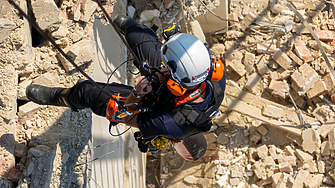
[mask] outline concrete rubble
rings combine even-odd
[[[196,162],[186,162],[169,146],[158,155],[148,154],[147,187],[182,187],[286,187],[302,188],[307,187],[335,187],[334,157],[335,143],[335,121],[334,117],[335,89],[335,80],[322,56],[316,41],[292,10],[275,0],[251,2],[247,1],[231,1],[229,7],[230,31],[213,35],[204,34],[201,30],[204,25],[193,19],[201,15],[207,14],[219,6],[220,1],[182,1],[170,1],[152,0],[148,3],[134,0],[129,2],[128,13],[137,21],[150,26],[155,24],[161,29],[173,23],[178,23],[203,41],[207,41],[216,55],[224,61],[226,66],[227,82],[225,98],[220,108],[221,113],[214,121],[214,128],[205,135],[207,142],[207,150],[202,159]],[[75,166],[90,160],[85,150],[89,147],[91,110],[82,110],[75,112],[69,109],[50,106],[41,106],[26,100],[25,89],[29,84],[34,83],[50,86],[71,87],[83,76],[56,50],[34,30],[30,30],[29,24],[13,8],[7,1],[0,1],[0,60],[1,64],[0,127],[0,187],[66,187],[86,187],[89,176],[89,166]],[[31,10],[39,26],[49,34],[64,51],[68,55],[90,75],[92,67],[92,62],[95,56],[93,47],[92,24],[95,17],[107,24],[106,16],[101,11],[93,0],[79,1],[33,0],[28,4],[24,1],[17,1],[26,13]],[[305,19],[318,37],[332,65],[335,61],[334,44],[334,13],[330,3],[313,0],[296,0],[291,3]],[[102,1],[108,13],[113,13],[114,0]],[[158,161],[160,174],[156,181],[156,170]],[[295,105],[300,109],[301,114],[295,109]]]

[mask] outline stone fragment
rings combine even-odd
[[[15,156],[20,158],[24,157],[27,153],[26,147],[25,144],[21,143],[23,144],[19,144],[19,143],[15,145]]]
[[[276,146],[272,145],[270,145],[268,149],[269,151],[270,156],[274,159],[272,160],[277,160],[278,158],[278,156],[276,150]]]
[[[325,52],[331,54],[333,53],[334,49],[333,47],[321,41],[320,42]],[[316,41],[311,41],[312,45],[311,43],[311,48],[315,50],[319,50],[319,47]]]
[[[280,156],[282,157],[278,157],[278,163],[283,163],[287,162],[288,163],[292,166],[296,166],[297,160],[296,162],[296,157],[294,156]]]
[[[308,178],[304,183],[304,185],[308,188],[317,188],[321,186],[323,178],[324,175],[322,174],[314,174],[312,178]]]
[[[329,156],[330,154],[330,148],[329,141],[324,141],[323,143],[322,141],[321,148],[321,155],[324,156]]]
[[[41,109],[41,106],[33,102],[29,102],[19,107],[19,113],[18,111],[19,121],[23,123],[24,122],[27,120],[31,119],[34,114],[38,112],[37,111]]]
[[[240,76],[242,76],[246,74],[246,71],[244,66],[241,62],[243,56],[241,52],[235,50],[231,53],[230,54],[226,53],[225,55],[225,59],[227,67],[233,70]]]
[[[283,117],[284,110],[278,107],[271,105],[265,104],[267,105],[263,106],[262,111],[262,115],[274,118],[279,118]]]
[[[255,54],[251,53],[246,51],[244,55],[243,62],[244,65],[248,74],[251,74],[255,72],[254,64],[255,60]]]
[[[36,78],[31,82],[34,84],[36,84],[46,86],[52,87],[59,86],[58,82],[57,82],[59,77],[58,76],[57,72],[48,72],[46,73],[41,75]]]
[[[264,157],[263,162],[266,168],[269,168],[276,165],[275,161],[274,160],[271,156],[266,156],[268,157]]]
[[[302,65],[303,63],[303,62],[294,52],[290,51],[289,50],[288,55],[293,61],[294,62],[299,65]]]
[[[324,174],[325,172],[325,162],[321,160],[319,160],[318,162],[317,160],[317,165],[318,171],[319,173]]]
[[[330,73],[329,73],[323,77],[323,80],[326,86],[328,93],[331,94],[333,88],[335,88],[335,80],[332,74]]]
[[[262,159],[263,159],[268,156],[268,147],[265,145],[261,145],[263,146],[260,146],[256,149],[257,151],[258,156]]]
[[[217,138],[217,140],[220,144],[224,145],[228,143],[229,143],[229,137],[225,134],[227,133],[222,132],[222,134],[221,132]]]
[[[293,172],[293,169],[291,165],[287,162],[281,162],[283,163],[279,163],[279,168],[281,172],[284,172],[289,173]]]
[[[50,31],[52,27],[54,27],[58,28],[60,24],[62,21],[61,13],[56,4],[53,0],[36,0],[31,2],[31,5],[36,21],[40,27],[44,30],[49,29]]]
[[[249,137],[250,141],[254,142],[255,143],[256,143],[261,139],[262,135],[261,135],[256,131],[252,131],[254,132],[251,132]]]
[[[311,89],[307,91],[307,95],[310,99],[314,97],[318,97],[316,96],[327,94],[328,90],[327,92],[327,87],[325,83],[321,80],[318,80]]]
[[[317,164],[313,161],[309,162],[307,162],[308,168],[307,170],[311,173],[315,173],[318,172]]]
[[[312,113],[316,118],[318,120],[323,124],[325,124],[325,123],[327,120],[328,113],[332,112],[331,111],[328,107],[329,106],[321,105],[323,106],[318,106]]]
[[[69,50],[64,50],[65,53],[79,66],[83,65],[90,62],[94,59],[95,55],[92,45],[90,41],[86,39],[84,39],[76,43],[69,48]],[[58,52],[57,56],[61,62],[63,66],[66,71],[70,71],[74,69],[75,67],[67,60],[60,54]]]
[[[11,168],[8,173],[7,179],[13,182],[18,182],[20,179],[22,175],[22,173],[19,169],[13,168]]]
[[[235,186],[239,185],[240,181],[239,178],[230,178],[230,185]]]
[[[28,79],[25,80],[19,83],[18,88],[18,96],[17,96],[19,100],[27,100],[28,102],[28,98],[26,96],[26,87],[32,83],[32,80]]]
[[[258,127],[257,130],[261,135],[265,136],[268,132],[268,130],[262,125]]]
[[[261,161],[256,161],[253,165],[252,167],[256,176],[257,176],[257,178],[261,179],[265,179],[266,177],[266,171],[264,165]]]
[[[305,9],[305,4],[300,1],[293,1],[292,4],[297,10],[304,9]]]
[[[189,25],[190,29],[190,33],[195,36],[203,42],[201,43],[206,43],[206,38],[202,29],[200,25],[199,21],[195,20],[191,21],[190,21]]]
[[[299,67],[299,69],[294,72],[291,76],[293,82],[292,87],[301,95],[305,94],[308,90],[312,88],[317,81],[319,80],[319,76],[316,71],[312,68],[306,63],[303,64],[303,65]]]
[[[293,33],[304,34],[308,34],[310,33],[306,27],[301,23],[294,23],[292,31]]]
[[[262,54],[266,52],[268,52],[265,54],[270,54],[270,55],[274,53],[276,49],[274,44],[272,44],[270,48],[267,50],[269,51],[266,51],[268,47],[269,46],[270,46],[271,43],[264,43],[258,42],[256,48],[257,48],[257,52],[258,54]]]
[[[0,43],[1,43],[9,36],[12,31],[13,27],[14,29],[15,24],[9,20],[5,18],[0,18]]]
[[[269,69],[263,57],[262,60],[257,64],[256,65],[257,70],[260,75],[262,75],[266,74],[269,70]]]
[[[258,94],[257,86],[258,86],[261,80],[261,78],[255,71],[249,78],[245,86],[246,89],[250,92],[254,94]]]
[[[303,150],[308,152],[311,153],[315,152],[315,151],[319,150],[319,149],[321,145],[321,140],[318,132],[315,130],[311,128],[309,128],[302,131],[302,140],[303,138],[302,146]]]
[[[289,176],[289,174],[281,172],[279,172],[272,175],[272,177],[273,182],[272,183],[272,187],[284,188],[288,187],[286,186]]]
[[[244,18],[242,21],[246,26],[247,27],[249,27],[254,22],[257,17],[258,16],[253,13],[253,12],[249,12]]]
[[[313,161],[313,156],[307,153],[302,151],[303,150],[297,149],[296,149],[295,153],[297,157],[298,157],[301,162],[306,163],[312,161]]]
[[[57,30],[52,33],[52,37],[56,39],[60,39],[66,37],[69,32],[66,26],[62,25],[61,25]]]
[[[192,175],[188,175],[190,176],[186,176],[184,179],[185,182],[191,184],[197,184],[198,178],[197,178]]]
[[[83,14],[80,20],[86,22],[86,23],[89,22],[89,21],[93,14],[96,9],[97,9],[98,5],[95,1],[91,0],[85,0],[85,5],[83,4],[81,4],[81,9],[85,9],[83,10]]]
[[[297,174],[294,182],[292,188],[303,188],[304,184],[304,183],[308,178],[309,172],[305,170],[299,170]]]
[[[279,49],[276,49],[272,57],[279,65],[285,69],[289,69],[290,68],[292,64],[292,60],[284,53],[278,48]]]
[[[217,135],[216,134],[212,132],[213,133],[210,133],[204,134],[205,140],[206,138],[207,143],[215,143],[217,140]]]
[[[282,81],[271,80],[269,87],[268,87],[273,95],[277,96],[281,98],[285,99],[287,95],[287,91],[286,89],[288,89],[290,88],[288,84],[286,82]],[[285,86],[287,88],[285,89]]]
[[[305,62],[309,62],[313,60],[314,59],[309,50],[304,44],[296,44],[295,47],[295,53]]]
[[[215,43],[211,48],[212,51],[217,55],[221,57],[222,57],[225,51],[225,47],[224,44],[220,43]]]
[[[332,128],[328,134],[329,146],[330,151],[334,151],[335,149],[335,128],[333,128],[333,130]]]

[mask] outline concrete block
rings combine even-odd
[[[249,73],[247,74],[251,74],[255,72],[255,66],[254,68],[255,60],[255,54],[251,53],[246,51],[244,54],[243,63],[245,67],[247,72]]]
[[[69,34],[69,31],[66,26],[62,25],[60,25],[60,27],[55,31],[51,33],[53,34],[51,34],[53,38],[58,39],[60,39],[66,37],[67,34]]]
[[[263,146],[259,146],[256,150],[258,155],[261,159],[263,159],[268,156],[268,147],[265,145],[261,145]]]
[[[314,30],[315,33],[321,41],[328,42],[329,42],[333,41],[334,37],[334,33],[332,31],[326,30]]]
[[[295,152],[296,156],[298,157],[301,162],[306,163],[312,161],[313,161],[313,156],[299,149],[296,149]]]
[[[37,113],[37,111],[41,109],[41,107],[40,105],[33,102],[29,102],[19,107],[19,110],[18,114],[19,118],[19,122],[23,122],[22,123],[26,121],[27,120],[31,119],[33,115]]]
[[[272,175],[272,177],[273,182],[272,183],[272,187],[284,188],[288,186],[286,186],[289,176],[289,174],[281,172],[279,172]]]
[[[12,30],[15,26],[15,24],[9,20],[5,18],[0,18],[0,43],[1,43],[9,36],[12,31]]]
[[[311,53],[310,54],[310,50],[303,44],[296,44],[295,47],[295,53],[305,62],[309,62],[313,60],[314,59]]]
[[[46,86],[52,87],[59,86],[58,82],[56,81],[58,81],[58,77],[59,77],[57,73],[58,72],[48,72],[46,73],[41,75],[36,78],[31,82],[34,84],[36,84]]]
[[[271,156],[266,156],[268,157],[264,157],[263,162],[266,168],[270,168],[276,165],[275,161],[274,160]]]
[[[305,94],[308,90],[312,88],[317,81],[319,80],[319,76],[316,71],[312,68],[306,63],[303,64],[303,65],[299,67],[299,69],[294,72],[291,76],[293,82],[292,87],[301,95]]]
[[[269,88],[272,94],[283,99],[285,99],[287,95],[287,94],[286,90],[287,89],[288,91],[290,87],[289,86],[286,82],[282,81],[271,80],[270,84],[268,88]],[[286,89],[284,88],[286,87]]]
[[[317,188],[321,186],[323,180],[323,176],[325,175],[321,174],[314,174],[312,178],[308,178],[304,183],[305,187],[310,188]]]
[[[272,57],[272,59],[274,59],[281,67],[285,69],[289,69],[292,65],[292,60],[284,53],[278,48],[279,49],[276,49]]]
[[[297,160],[295,159],[298,159],[294,156],[280,156],[282,157],[278,157],[278,163],[284,163],[286,162],[290,164],[290,166],[296,166],[297,164]]]
[[[305,170],[299,170],[297,174],[294,182],[292,188],[303,188],[304,184],[304,183],[308,178],[309,172]]]
[[[260,82],[261,80],[261,78],[255,71],[249,78],[245,86],[246,89],[250,92],[254,94],[258,94],[258,90],[257,89]]]
[[[249,136],[250,141],[255,142],[253,143],[257,143],[261,138],[263,136],[258,133],[259,132],[254,131],[250,134],[250,138]]]
[[[83,65],[87,63],[92,62],[95,56],[95,54],[92,45],[90,41],[86,39],[84,39],[80,41],[71,46],[67,52],[66,53],[66,49],[64,52],[68,55],[69,55],[72,60],[79,66]],[[63,66],[66,71],[70,71],[74,69],[75,67],[67,60],[60,54],[58,52],[57,56],[61,62]]]
[[[314,97],[316,97],[320,95],[326,94],[328,91],[326,85],[322,80],[318,80],[311,89],[307,91],[307,95],[310,99]]]
[[[294,62],[299,65],[302,65],[303,63],[303,62],[294,52],[290,51],[288,53],[288,57],[290,57],[293,61]]]
[[[276,106],[265,104],[267,105],[263,106],[262,111],[262,115],[267,116],[273,118],[279,118],[283,117],[284,111],[284,110]]]
[[[325,123],[327,120],[328,113],[330,109],[325,106],[318,106],[312,113],[316,119],[320,121],[322,124],[326,124]]]
[[[292,31],[293,33],[302,34],[308,34],[310,33],[306,27],[301,23],[294,23]]]
[[[40,27],[44,30],[49,29],[49,30],[53,27],[54,27],[58,28],[60,24],[62,21],[61,13],[56,4],[53,0],[36,0],[31,2],[32,9],[37,22]]]
[[[302,131],[302,140],[303,138],[302,146],[303,150],[308,152],[311,153],[312,153],[320,149],[321,144],[321,140],[318,132],[315,130],[311,128],[310,128]]]

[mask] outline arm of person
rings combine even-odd
[[[143,96],[148,93],[151,92],[152,88],[152,87],[149,82],[145,77],[146,76],[141,76],[135,79],[135,86],[134,88],[136,92],[137,92],[139,96],[134,96],[133,92],[129,95],[125,103],[125,104],[140,103],[142,99]],[[138,114],[132,114],[134,115],[129,115],[122,118],[122,119],[126,125],[137,128],[137,118]]]

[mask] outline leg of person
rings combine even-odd
[[[157,37],[156,33],[150,28],[144,25],[138,24],[133,24],[126,28],[125,37],[130,47],[134,52],[141,62],[148,60],[151,66],[156,67],[160,67],[162,61],[161,56],[161,48],[162,44]],[[139,65],[134,64],[138,67]]]
[[[93,84],[89,81],[85,81],[77,84],[71,88],[54,88],[42,86],[34,84],[29,85],[26,89],[26,94],[29,99],[34,102],[38,104],[45,105],[66,106],[75,109],[79,109],[90,108],[97,115],[101,116],[106,117],[106,109],[110,98],[104,94]],[[108,85],[104,83],[97,83],[109,94],[113,94],[113,91],[122,95],[126,97],[132,92],[132,88],[133,87],[115,83],[112,83]]]

